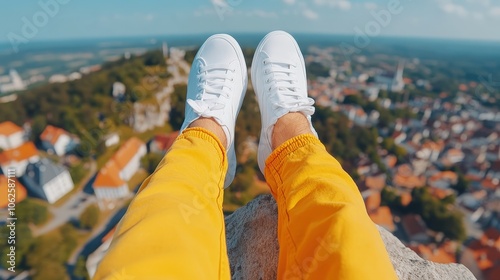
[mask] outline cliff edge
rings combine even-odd
[[[277,205],[272,195],[263,195],[258,197],[226,218],[226,230],[227,246],[232,275],[232,279],[276,279],[279,250],[277,238]],[[382,228],[378,227],[399,279],[476,279],[473,275],[465,266],[458,264],[440,264],[427,261],[421,258],[414,252],[404,246],[394,235]]]

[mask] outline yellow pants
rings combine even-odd
[[[201,128],[189,128],[181,134],[153,174],[144,182],[118,227],[109,250],[99,266],[94,279],[230,279],[230,272],[227,255],[222,205],[223,199],[223,186],[227,164],[225,149],[213,134]],[[267,160],[265,174],[278,205],[278,234],[280,253],[277,279],[395,279],[396,275],[378,231],[366,212],[364,203],[356,185],[335,159],[327,153],[323,145],[313,136],[303,135],[289,140],[273,152]]]

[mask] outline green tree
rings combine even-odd
[[[90,229],[94,228],[97,224],[99,219],[99,214],[100,212],[98,207],[94,205],[90,205],[90,206],[86,208],[80,217],[80,226],[85,229]]]
[[[163,154],[151,153],[146,154],[141,160],[141,165],[151,174],[153,173],[163,158]]]
[[[80,280],[88,280],[89,278],[89,276],[86,267],[86,259],[82,256],[80,256],[77,261],[74,271],[74,276]]]
[[[179,130],[181,127],[184,120],[184,114],[186,99],[187,86],[182,85],[180,86],[176,86],[174,92],[171,96],[171,105],[172,107],[170,113],[170,124],[174,130]]]
[[[47,124],[45,117],[41,115],[37,115],[33,120],[32,129],[30,137],[30,140],[36,142],[39,138],[44,129],[46,128]]]
[[[412,201],[408,207],[408,210],[413,213],[420,214],[428,227],[435,231],[441,232],[448,238],[454,240],[463,241],[466,236],[465,228],[462,215],[460,212],[449,207],[449,200],[442,201],[432,196],[427,187],[423,187],[421,188],[415,188],[412,192]]]
[[[394,190],[386,186],[382,189],[381,194],[381,205],[390,207],[391,209],[396,210],[394,209],[400,210],[402,209],[402,205],[401,198]]]
[[[66,280],[70,279],[67,273],[66,269],[62,263],[55,262],[51,260],[47,259],[48,260],[43,260],[39,263],[35,264],[37,265],[33,267],[34,274],[33,272],[32,279],[35,280],[46,280],[51,279]]]
[[[458,174],[457,182],[456,184],[451,186],[453,189],[457,191],[459,195],[465,193],[470,187],[470,183],[461,172],[457,172]]]
[[[0,254],[1,252],[0,260],[3,266],[7,262],[8,258],[7,254],[10,253],[10,246],[15,245],[16,249],[16,257],[17,267],[20,269],[26,269],[26,257],[29,252],[32,245],[34,241],[31,231],[26,222],[21,222],[16,225],[16,244],[8,244],[8,237],[10,233],[10,229],[4,226],[0,228],[0,236],[2,237],[0,245]]]
[[[42,202],[38,203],[29,198],[21,202],[17,206],[17,212],[19,216],[23,217],[24,221],[38,225],[45,223],[48,219],[48,212],[47,207],[41,204]]]

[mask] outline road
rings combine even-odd
[[[96,197],[92,195],[85,192],[86,187],[88,186],[95,176],[97,166],[95,162],[93,161],[90,169],[89,174],[83,181],[82,179],[82,184],[78,188],[79,190],[69,198],[67,200],[64,204],[58,207],[54,206],[49,206],[49,211],[54,217],[46,224],[40,228],[33,229],[33,235],[36,237],[47,233],[74,219],[77,220],[84,210],[90,205],[96,203]]]

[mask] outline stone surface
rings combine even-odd
[[[277,205],[272,195],[261,195],[246,206],[241,208],[226,218],[226,227],[228,254],[231,267],[232,279],[276,279],[279,248],[277,237]],[[402,279],[476,279],[465,266],[458,264],[438,264],[424,260],[410,249],[406,247],[394,236],[383,228],[378,227],[398,276]]]

